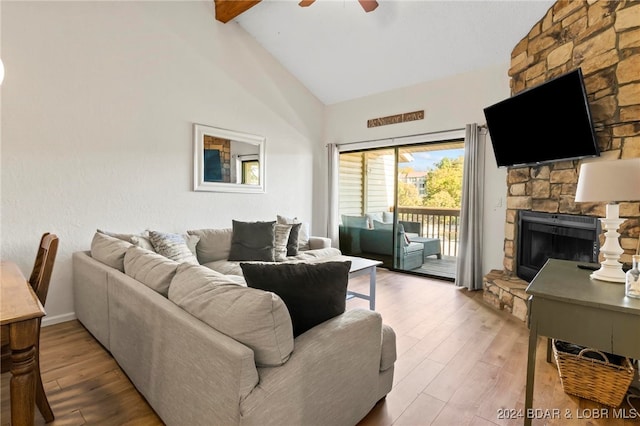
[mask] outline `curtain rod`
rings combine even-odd
[[[392,142],[399,139],[424,136],[429,136],[453,132],[466,130],[466,128],[462,127],[464,128],[459,128],[423,133],[402,136],[386,138],[364,140],[341,143],[334,144],[338,147],[346,147],[350,145],[365,143],[375,143],[375,142],[388,140]],[[486,122],[485,124],[478,125],[478,128],[481,129],[487,130]]]

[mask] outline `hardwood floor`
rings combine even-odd
[[[361,422],[362,426],[379,425],[522,425],[522,418],[500,418],[501,413],[518,415],[524,404],[527,341],[528,331],[524,323],[503,312],[499,312],[483,303],[481,292],[469,292],[455,288],[453,283],[394,273],[379,268],[376,309],[397,332],[397,358],[393,390]],[[158,425],[162,423],[131,384],[112,358],[76,320],[44,328],[41,341],[43,382],[56,419],[52,425]],[[604,413],[595,409],[608,409],[590,401],[567,395],[563,392],[555,367],[544,360],[546,340],[540,339],[538,352],[534,406],[552,418],[534,420],[535,425],[587,424],[592,425],[639,425],[640,419],[616,419],[611,408],[603,418],[585,418]],[[9,425],[8,374],[2,374],[1,425]],[[351,281],[350,288],[363,293],[368,293],[368,277],[362,276]],[[347,304],[348,308],[367,308],[368,301],[352,298]],[[45,424],[36,412],[36,425]],[[626,415],[632,413],[625,403]]]

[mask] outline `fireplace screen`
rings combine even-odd
[[[518,223],[518,249],[517,276],[530,282],[549,258],[595,263],[598,259],[600,226],[597,218],[585,216],[565,215],[526,211],[520,211]]]

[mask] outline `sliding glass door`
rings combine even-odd
[[[448,279],[455,279],[455,264],[457,252],[457,236],[462,180],[463,142],[458,140],[437,143],[381,148],[340,154],[339,192],[339,210],[341,221],[339,229],[340,247],[343,253],[382,261],[384,267]]]
[[[459,219],[462,188],[462,176],[464,160],[464,141],[451,141],[398,148],[399,154],[397,179],[398,193],[396,207],[398,223],[406,235],[406,243],[404,247],[404,264],[397,265],[397,269],[408,270],[417,273],[449,279],[455,279],[455,269],[457,256]]]

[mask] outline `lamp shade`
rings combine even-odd
[[[595,202],[604,201],[608,202],[623,201],[633,201],[640,200],[640,158],[609,161],[598,161],[581,164],[577,187],[575,201],[578,202]]]

